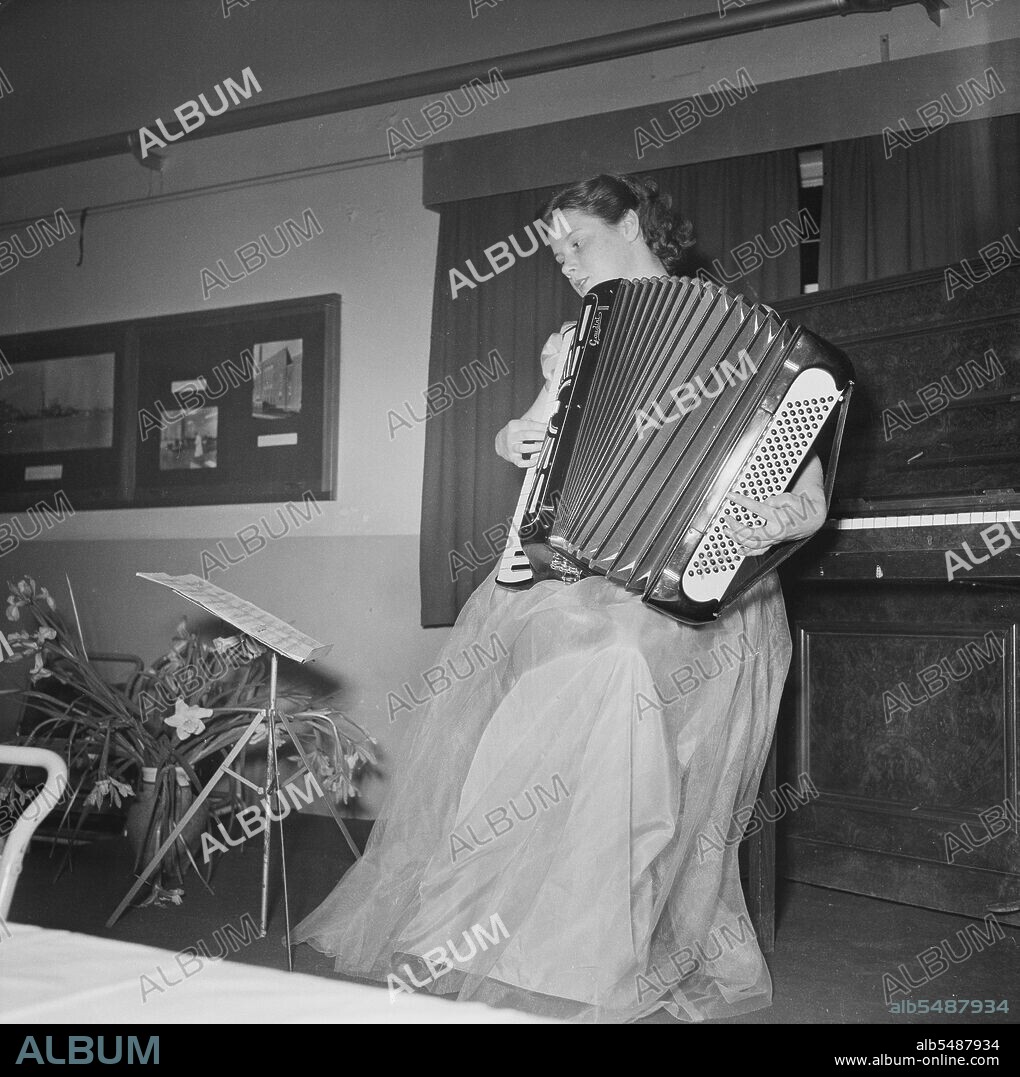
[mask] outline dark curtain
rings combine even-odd
[[[499,376],[493,381],[477,370],[472,382],[487,384],[441,411],[437,407],[427,422],[420,552],[422,626],[451,625],[464,602],[492,568],[503,549],[498,532],[483,533],[512,516],[524,473],[494,454],[494,437],[510,418],[519,417],[531,405],[543,382],[537,358],[548,335],[576,313],[579,299],[561,275],[545,243],[527,259],[515,256],[516,264],[473,288],[459,287],[454,300],[449,274],[453,268],[472,280],[466,261],[470,259],[480,278],[492,272],[483,250],[514,235],[522,252],[533,246],[525,227],[532,226],[543,200],[554,193],[534,190],[465,201],[442,207],[434,289],[429,385],[445,384],[466,392],[470,381],[463,372],[474,359]],[[489,354],[494,350],[510,373],[504,374]]]
[[[907,147],[879,136],[829,143],[824,148],[824,187],[819,276],[822,290],[953,263],[965,257],[975,258],[979,249],[1020,224],[1020,198],[1017,178],[1020,167],[1020,114],[946,125]],[[896,136],[905,141],[904,133],[897,129]]]
[[[702,163],[653,173],[662,188],[670,192],[676,205],[694,223],[697,245],[692,251],[688,273],[703,268],[716,282],[754,302],[769,303],[801,294],[800,256],[795,231],[817,236],[820,222],[798,217],[799,177],[797,151],[789,150]]]
[[[466,261],[470,259],[480,278],[493,271],[484,249],[514,236],[523,252],[533,245],[525,227],[533,224],[541,205],[557,187],[469,200],[442,206],[435,277],[428,392],[434,402],[427,422],[420,552],[422,623],[425,627],[452,624],[464,602],[499,560],[524,473],[494,454],[494,436],[510,418],[519,417],[532,403],[543,382],[538,355],[550,334],[575,317],[581,305],[543,242],[530,257],[516,258],[515,264],[472,288],[461,285],[452,297],[451,268],[472,280]],[[705,268],[712,275],[741,276],[727,287],[755,301],[777,300],[800,293],[799,251],[791,244],[771,257],[760,250],[778,252],[778,237],[791,234],[781,223],[798,224],[796,152],[791,150],[650,172],[673,197],[675,206],[694,223],[698,243],[684,272]],[[744,243],[746,273],[737,268],[732,249]]]

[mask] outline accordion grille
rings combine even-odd
[[[775,366],[791,334],[773,314],[696,280],[672,278],[621,282],[566,471],[556,515],[556,544],[590,567],[639,590],[668,552],[667,547],[689,523],[690,496],[684,496],[710,469],[725,440],[719,433],[739,425],[755,406],[757,394],[747,391],[747,381],[764,366]]]

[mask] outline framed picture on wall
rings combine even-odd
[[[333,296],[152,320],[139,327],[138,426],[136,452],[134,505],[231,503],[298,500],[307,494],[328,499],[335,495],[339,349],[339,297]]]
[[[0,342],[0,507],[11,512],[57,504],[56,498],[74,508],[109,507],[122,501],[126,436],[116,421],[127,405],[129,387],[127,383],[129,340],[124,325],[110,325],[7,337]]]
[[[0,472],[6,479],[0,509],[25,508],[39,490],[52,492],[63,480],[75,509],[266,502],[335,498],[339,398],[340,296],[326,295],[68,330],[55,334],[32,334],[0,342],[12,373],[0,377]]]

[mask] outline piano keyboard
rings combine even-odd
[[[865,530],[886,528],[929,527],[964,525],[980,525],[998,523],[1020,522],[1020,509],[1005,509],[1003,510],[894,516],[854,517],[831,519],[826,522],[825,527],[838,530]]]
[[[798,572],[799,579],[835,582],[851,580],[883,580],[887,582],[952,583],[1011,581],[1020,577],[1020,508],[1002,506],[990,510],[833,518],[826,522],[825,528],[808,547]],[[1001,525],[1008,543],[992,555],[980,536],[983,529]],[[969,569],[947,576],[947,552],[954,551],[970,563]]]

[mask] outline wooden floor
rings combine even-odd
[[[953,1020],[940,1013],[927,1018],[890,1013],[883,999],[883,973],[901,977],[900,964],[916,979],[921,973],[916,955],[948,939],[955,952],[965,952],[956,935],[972,922],[963,918],[805,885],[780,882],[776,948],[768,960],[774,983],[774,1006],[736,1019],[734,1023],[942,1023]],[[212,880],[212,895],[192,876],[182,905],[129,910],[109,932],[103,923],[131,886],[130,857],[125,840],[115,837],[78,850],[72,871],[53,881],[61,853],[51,860],[49,847],[34,846],[26,858],[9,919],[178,950],[203,941],[213,955],[221,951],[215,935],[231,923],[243,936],[242,919],[248,913],[257,924],[260,914],[261,840],[254,840],[219,857]],[[911,999],[1008,999],[1011,1011],[960,1023],[1016,1024],[1020,1006],[1020,932],[1006,927],[1005,936],[911,993]],[[331,890],[352,858],[334,824],[327,818],[291,815],[285,822],[291,923],[296,923]],[[285,969],[284,912],[279,871],[273,868],[268,938],[245,945],[227,958]],[[332,977],[332,960],[303,945],[294,950],[294,966],[297,971]],[[363,844],[370,824],[350,823],[355,839]],[[645,1023],[674,1023],[662,1010]]]

